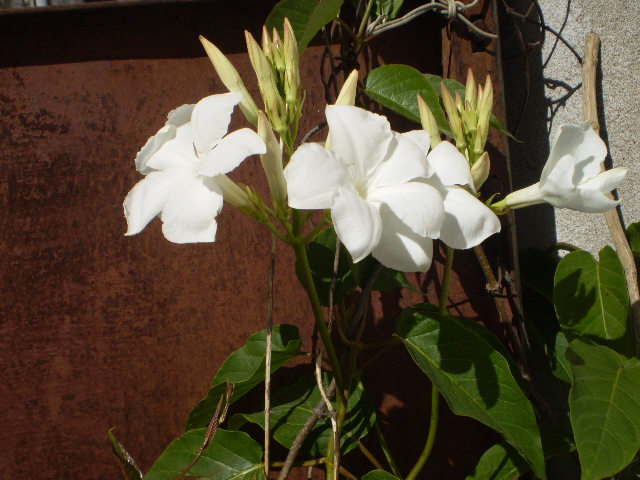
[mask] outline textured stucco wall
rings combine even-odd
[[[607,137],[613,166],[624,166],[629,169],[627,177],[618,191],[622,204],[622,211],[626,225],[640,220],[640,170],[638,166],[638,153],[640,130],[640,99],[638,83],[640,79],[640,5],[639,0],[540,0],[544,23],[559,33],[582,56],[586,36],[591,30],[601,37],[602,102],[604,110],[603,136]],[[573,53],[550,32],[546,33],[541,49],[532,43],[540,39],[539,28],[531,23],[521,23],[520,28],[530,45],[529,72],[531,83],[529,102],[518,133],[523,143],[512,146],[514,187],[520,188],[536,181],[548,154],[549,146],[545,133],[552,139],[562,124],[582,122],[583,118],[581,89],[569,93],[581,84],[581,66]],[[603,215],[560,210],[553,211],[550,207],[539,206],[517,212],[519,240],[521,247],[535,246],[547,247],[556,236],[558,242],[568,242],[595,253],[611,241]],[[506,33],[512,35],[510,44],[505,43],[505,78],[523,78],[523,63],[510,61],[509,51],[515,55],[518,49],[513,19],[507,17],[510,23],[505,26]],[[523,104],[523,89],[514,85],[510,95],[516,110],[510,112],[510,121],[514,122],[519,113],[518,104]],[[529,1],[518,4],[520,12],[525,12]],[[551,225],[540,226],[544,222]]]

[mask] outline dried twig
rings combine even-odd
[[[604,214],[615,247],[624,268],[628,291],[631,304],[631,318],[635,337],[636,353],[640,355],[640,297],[636,264],[617,209],[611,209]],[[587,35],[585,46],[583,69],[583,107],[585,119],[589,121],[596,132],[600,130],[598,118],[596,87],[597,71],[599,60],[600,39],[598,35],[593,32]],[[609,193],[608,197],[613,198],[613,194]],[[602,164],[602,170],[606,169]]]
[[[265,417],[264,440],[264,463],[265,473],[268,477],[269,472],[270,448],[270,413],[271,415],[270,402],[271,366],[272,360],[272,338],[273,316],[273,294],[275,267],[276,245],[276,237],[272,232],[271,255],[269,274],[269,284],[267,314],[266,347],[265,364],[265,402],[264,411]]]

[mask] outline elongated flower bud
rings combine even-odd
[[[353,70],[343,85],[335,102],[336,105],[345,105],[354,106],[357,91],[358,75],[358,70]]]
[[[462,125],[462,120],[454,99],[444,83],[441,83],[442,98],[454,139],[456,140],[456,145],[460,151],[464,151],[466,144],[464,137]]]
[[[200,36],[200,40],[216,71],[221,81],[229,91],[241,93],[243,97],[239,105],[242,112],[250,123],[257,126],[257,120],[258,108],[245,86],[239,74],[232,64],[218,48],[204,37]]]
[[[284,24],[284,46],[283,46],[285,73],[284,86],[286,103],[294,110],[301,106],[299,104],[300,98],[300,85],[299,60],[299,52],[296,38],[289,20],[285,17]]]
[[[441,142],[440,134],[437,122],[431,110],[419,93],[417,98],[422,127],[430,135],[430,148],[433,149]]]
[[[287,191],[286,182],[283,171],[282,154],[281,146],[276,138],[268,120],[263,112],[259,112],[258,121],[258,134],[264,141],[267,147],[266,153],[260,156],[263,168],[267,177],[268,183],[273,200],[277,203],[284,202],[286,198]]]
[[[278,91],[273,69],[271,64],[254,38],[249,32],[245,31],[246,42],[250,60],[257,77],[260,89],[264,102],[266,111],[275,129],[279,131],[286,131],[286,119],[282,117],[286,114],[284,104]]]
[[[476,191],[479,191],[482,186],[487,179],[489,175],[490,171],[490,159],[488,154],[489,153],[485,151],[479,158],[471,168],[471,175],[473,179],[474,183],[474,187]]]
[[[478,128],[482,130],[482,145],[486,144],[489,130],[494,98],[494,94],[491,80],[489,76],[487,76],[485,87],[482,93],[482,97],[479,101],[478,106]]]
[[[469,69],[468,72],[466,87],[465,94],[465,102],[469,102],[469,109],[475,109],[477,101],[477,91],[475,79],[473,73],[471,69]]]
[[[233,205],[239,208],[251,208],[252,204],[244,190],[224,174],[220,174],[215,177],[217,183],[223,194],[224,200]]]

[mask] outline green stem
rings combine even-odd
[[[363,16],[358,32],[358,36],[361,37],[365,34],[368,25],[368,21],[370,17],[376,2],[373,0],[369,0],[368,4]]]
[[[402,477],[401,473],[391,453],[387,443],[376,419],[373,424],[374,431],[377,437],[380,445],[386,458],[389,465],[394,475],[399,478],[403,478]]]
[[[315,321],[330,361],[336,382],[337,390],[336,388],[338,404],[344,403],[343,392],[343,379],[339,360],[332,342],[325,319],[321,304],[314,284],[305,246],[303,243],[299,242],[292,245],[295,253],[301,281],[307,293],[312,309]],[[293,233],[296,239],[300,237],[302,226],[300,211],[294,209],[293,216]]]
[[[431,403],[431,413],[428,437],[423,451],[412,469],[405,480],[415,480],[423,468],[431,453],[436,437],[438,423],[439,405],[439,400],[440,396],[438,388],[432,382]],[[454,249],[447,246],[446,251],[446,258],[442,281],[442,286],[439,298],[439,313],[444,316],[447,312],[448,297],[450,288]]]

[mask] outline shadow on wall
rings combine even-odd
[[[500,0],[500,35],[502,39],[502,53],[508,128],[519,141],[510,140],[511,173],[514,191],[539,181],[540,175],[549,153],[549,126],[559,102],[548,98],[545,91],[545,86],[555,85],[559,82],[544,77],[544,60],[542,50],[544,41],[553,42],[557,39],[539,25],[545,22],[531,0]],[[544,204],[516,211],[516,227],[519,248],[539,248],[544,249],[556,242],[556,234],[554,210],[551,206]],[[568,96],[576,90],[569,88]]]

